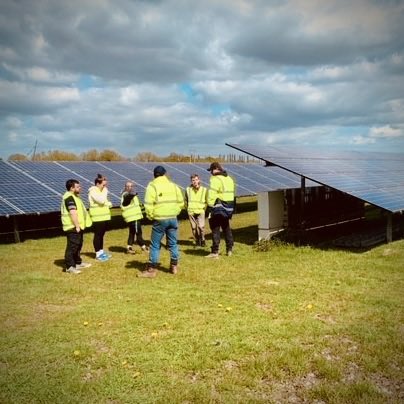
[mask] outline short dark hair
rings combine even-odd
[[[166,169],[162,166],[159,165],[154,168],[153,173],[155,178],[161,176],[165,175],[166,173]]]
[[[68,180],[67,180],[65,185],[68,192],[71,188],[77,184],[79,184],[79,181],[75,179],[70,179]]]
[[[95,185],[102,183],[105,179],[106,181],[106,177],[101,174],[97,174],[97,176],[94,181]]]
[[[191,174],[190,178],[191,180],[197,177],[199,178],[199,175],[197,174]]]

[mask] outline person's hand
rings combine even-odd
[[[81,229],[80,226],[76,226],[75,228],[77,233],[80,233]]]

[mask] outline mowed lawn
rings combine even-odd
[[[19,244],[0,245],[0,403],[381,403],[403,403],[404,396],[404,240],[378,246],[364,253],[277,244],[270,246],[269,251],[258,251],[253,247],[257,237],[257,211],[235,214],[233,225],[236,243],[233,256],[212,260],[203,258],[210,250],[193,248],[188,222],[180,222],[180,243],[181,255],[179,275],[174,276],[167,272],[169,258],[166,249],[162,249],[161,270],[155,280],[136,277],[148,258],[143,252],[132,256],[125,254],[127,230],[110,230],[104,242],[114,257],[107,263],[95,262],[92,247],[92,233],[86,234],[83,256],[93,266],[77,276],[61,273],[66,238],[62,237],[26,241]],[[150,226],[144,226],[145,237],[150,238]]]

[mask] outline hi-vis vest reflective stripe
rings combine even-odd
[[[77,209],[78,218],[80,227],[83,231],[87,227],[91,227],[91,220],[81,199],[72,193],[68,191],[63,195],[61,206],[61,216],[63,231],[67,231],[75,228],[69,212],[65,205],[65,201],[68,197],[73,196]]]
[[[106,221],[111,219],[111,217],[109,205],[108,201],[103,205],[99,205],[93,200],[91,196],[89,196],[89,205],[90,203],[89,212],[91,217],[94,223],[95,222]],[[98,191],[95,192],[102,192],[97,189]]]
[[[129,205],[125,206],[122,206],[123,200],[123,195],[121,198],[121,205],[122,215],[126,223],[127,223],[144,218],[141,209],[140,202],[138,196],[134,196]]]
[[[174,183],[170,181],[164,176],[156,178],[150,182],[146,190],[145,201],[145,207],[147,216],[149,219],[162,220],[177,217],[184,205],[184,199],[180,188]]]
[[[187,211],[191,214],[199,214],[203,212],[205,210],[206,206],[206,198],[207,190],[205,187],[201,186],[200,187],[197,191],[192,187],[187,187],[186,189],[188,204]]]
[[[228,176],[219,175],[215,175],[210,178],[210,186],[208,194],[208,202],[209,206],[213,206],[217,198],[225,202],[229,202],[234,200],[235,192],[235,184],[232,178]]]

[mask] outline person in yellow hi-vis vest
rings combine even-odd
[[[145,205],[146,216],[153,221],[150,246],[149,261],[147,265],[146,270],[139,274],[138,277],[153,278],[157,275],[157,267],[159,260],[162,237],[166,236],[167,244],[170,254],[170,272],[176,275],[178,268],[179,252],[177,242],[177,238],[178,222],[177,217],[184,207],[184,198],[181,190],[179,186],[168,179],[164,166],[156,166],[153,171],[154,179],[148,185],[146,189],[144,207]]]
[[[186,188],[185,201],[192,232],[195,240],[196,246],[200,246],[205,247],[206,243],[205,240],[205,212],[207,205],[207,188],[201,185],[200,177],[196,174],[192,174],[190,178],[191,180],[191,185]]]
[[[142,203],[140,202],[138,194],[134,190],[134,183],[128,180],[121,195],[121,203],[120,205],[123,218],[128,225],[129,231],[127,243],[127,253],[132,254],[136,253],[133,247],[136,236],[136,241],[143,251],[148,251],[146,244],[142,236],[142,232],[141,219],[143,219],[143,213],[144,207]]]
[[[225,236],[226,247],[226,254],[231,257],[233,250],[233,244],[234,244],[232,231],[230,225],[230,221],[234,212],[236,203],[235,194],[235,184],[233,180],[218,162],[212,162],[208,170],[211,174],[208,195],[208,202],[209,222],[212,233],[212,242],[211,253],[206,257],[211,258],[219,258],[220,232],[221,228]]]
[[[110,207],[111,209],[112,204],[108,199],[108,195],[107,180],[105,176],[98,174],[94,181],[95,185],[89,188],[88,198],[89,200],[89,211],[93,224],[94,233],[93,244],[96,255],[96,259],[99,261],[107,261],[112,255],[103,250],[104,241],[104,236],[107,228],[107,224],[111,219]]]
[[[80,256],[83,243],[83,235],[85,228],[91,227],[92,221],[80,197],[81,186],[79,181],[75,179],[70,179],[66,181],[66,190],[67,190],[63,196],[61,206],[61,219],[64,232],[67,238],[67,243],[65,253],[65,268],[62,270],[67,273],[76,274],[81,273],[80,269],[90,267],[92,264],[83,262]]]

